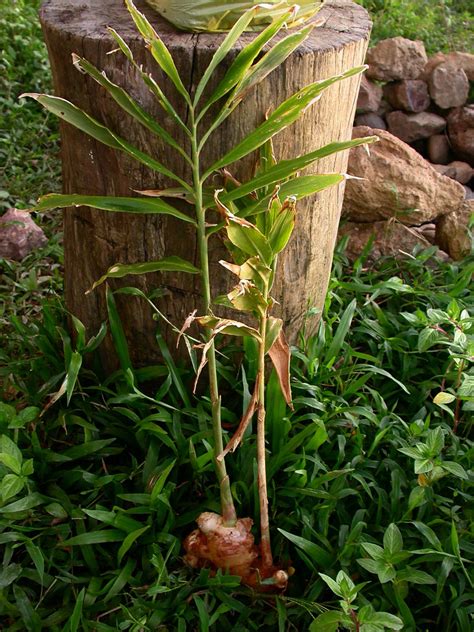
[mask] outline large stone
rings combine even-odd
[[[370,81],[363,74],[361,82],[356,109],[359,113],[377,112],[380,108],[383,91],[381,86]]]
[[[378,114],[373,112],[369,112],[369,113],[357,115],[355,118],[355,126],[365,126],[370,127],[375,129],[379,129],[386,130],[387,128],[386,124],[383,118]]]
[[[447,109],[464,105],[468,99],[469,91],[469,81],[464,70],[448,63],[443,63],[436,66],[431,73],[428,80],[429,92],[431,97],[438,107],[443,109]]]
[[[444,134],[436,134],[427,139],[427,151],[430,162],[443,165],[447,164],[450,159],[450,145],[447,136]]]
[[[439,173],[455,180],[464,185],[468,184],[474,176],[474,169],[467,163],[460,161],[453,161],[446,165],[436,164],[431,165]]]
[[[386,117],[388,128],[391,133],[407,143],[409,143],[438,134],[444,130],[446,126],[446,122],[444,118],[433,113],[427,112],[423,112],[412,114],[407,114],[401,111],[389,112]]]
[[[34,223],[29,212],[13,209],[9,209],[0,219],[0,258],[16,260],[21,260],[34,250],[43,246],[47,243],[47,239],[42,229]]]
[[[445,53],[439,52],[429,58],[427,63],[423,72],[423,77],[427,80],[436,66],[447,63],[463,70],[470,81],[474,81],[474,54],[462,52],[455,52]]]
[[[410,112],[423,112],[430,106],[430,98],[427,83],[421,80],[411,79],[386,84],[383,89],[384,95],[387,100],[394,108]]]
[[[436,243],[454,259],[458,260],[463,258],[471,253],[472,245],[472,240],[469,229],[469,224],[474,211],[474,199],[464,201],[463,205],[456,211],[442,217],[437,224],[436,239]]]
[[[344,204],[344,214],[354,221],[371,222],[395,217],[401,222],[408,225],[419,225],[432,221],[441,215],[457,210],[462,203],[465,193],[463,186],[456,182],[437,173],[435,169],[413,149],[388,132],[364,127],[356,127],[353,131],[353,137],[357,138],[367,135],[377,135],[380,141],[370,146],[368,153],[364,147],[354,148],[350,151],[348,173],[363,180],[351,179],[347,180]]]
[[[369,49],[366,59],[369,67],[366,73],[369,78],[384,81],[388,81],[408,79],[417,79],[423,71],[427,61],[427,57],[424,45],[421,41],[414,41],[401,37],[396,37],[380,41],[377,45]]]
[[[468,106],[457,108],[452,111],[447,118],[448,126],[448,134],[451,145],[456,156],[474,166],[474,105],[468,105]]]
[[[417,246],[424,248],[430,247],[433,243],[418,229],[410,227],[395,221],[390,220],[371,223],[348,222],[341,225],[338,235],[339,239],[348,235],[348,240],[345,253],[351,261],[357,260],[371,238],[373,241],[368,260],[376,261],[384,256],[390,256],[401,257],[409,255]]]

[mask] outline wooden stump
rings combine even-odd
[[[120,33],[144,68],[153,74],[181,116],[187,117],[182,103],[146,51],[121,0],[45,0],[40,14],[51,62],[56,94],[71,101],[128,140],[162,161],[181,177],[190,179],[189,169],[181,158],[122,111],[103,89],[90,78],[79,73],[71,64],[71,53],[77,53],[105,71],[113,81],[123,86],[186,147],[186,138],[163,113],[128,62],[120,53],[108,54],[116,46],[105,28],[110,25]],[[64,212],[64,227],[66,303],[69,310],[84,322],[90,335],[96,331],[106,315],[103,287],[86,296],[84,292],[113,264],[155,260],[173,254],[199,263],[193,227],[164,216],[137,216],[104,212],[82,207]],[[287,61],[251,92],[243,103],[215,134],[203,155],[204,165],[209,165],[263,120],[264,113],[308,83],[340,73],[363,63],[370,33],[370,23],[365,9],[347,0],[330,0],[319,15],[325,22]],[[289,246],[281,258],[274,291],[288,336],[294,342],[309,306],[322,307],[327,289],[344,190],[341,185],[299,202],[296,229]],[[167,187],[171,183],[140,165],[127,156],[102,145],[69,125],[61,123],[63,187],[65,193],[128,196],[135,190]],[[350,138],[360,78],[355,77],[336,84],[295,124],[278,136],[274,143],[278,159],[297,156],[329,143]],[[224,36],[212,34],[191,34],[179,32],[141,1],[137,1],[137,7],[146,14],[170,49],[185,85],[194,88]],[[133,285],[147,292],[160,285],[167,294],[158,301],[161,309],[173,323],[180,326],[189,312],[199,306],[199,279],[181,274],[154,275],[121,279],[112,283],[112,288]],[[133,363],[141,365],[156,361],[158,354],[155,338],[156,325],[145,302],[137,297],[117,297],[122,321],[129,340]],[[230,289],[232,281],[217,263],[224,255],[219,237],[210,243],[213,295],[222,294]],[[345,172],[348,152],[322,159],[313,169],[314,173]],[[250,177],[253,164],[249,159],[231,169],[240,180]],[[233,55],[255,35],[245,34],[234,48]],[[110,345],[103,348],[105,366],[112,367]],[[164,327],[165,336],[170,343],[174,336]]]

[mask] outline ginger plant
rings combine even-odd
[[[334,83],[362,72],[364,67],[354,68],[340,75],[311,83],[280,103],[259,126],[206,169],[201,164],[202,148],[212,141],[212,134],[232,113],[250,90],[264,79],[307,39],[315,26],[312,22],[283,36],[281,32],[295,22],[299,6],[281,2],[283,11],[229,62],[224,77],[210,95],[205,89],[219,65],[224,61],[238,39],[262,8],[259,4],[243,14],[223,40],[192,93],[185,87],[169,51],[149,21],[135,6],[132,0],[125,0],[125,4],[146,46],[163,75],[171,82],[186,107],[186,120],[179,115],[157,81],[137,63],[128,45],[118,33],[109,29],[118,49],[137,72],[175,128],[180,128],[189,140],[186,147],[181,146],[169,131],[150,115],[128,93],[85,59],[74,54],[73,62],[79,71],[86,74],[101,85],[128,115],[162,140],[190,166],[193,178],[188,182],[170,170],[163,162],[145,153],[65,99],[43,94],[28,94],[55,115],[99,141],[132,157],[151,170],[177,185],[173,188],[142,192],[142,197],[124,197],[50,194],[41,198],[33,210],[39,211],[83,205],[109,212],[168,214],[195,226],[199,255],[199,265],[172,255],[156,261],[133,264],[116,263],[95,283],[94,287],[108,279],[150,272],[176,272],[199,275],[201,280],[204,335],[204,359],[208,366],[216,473],[220,490],[221,511],[218,530],[214,529],[214,548],[221,550],[222,534],[243,525],[237,519],[226,463],[221,418],[221,404],[216,366],[215,337],[220,334],[241,335],[254,335],[259,342],[262,373],[259,378],[254,402],[258,409],[259,440],[258,445],[259,463],[265,462],[263,360],[266,352],[283,358],[282,339],[277,322],[267,315],[272,302],[269,295],[273,278],[274,252],[269,244],[284,229],[280,225],[284,217],[294,217],[293,202],[344,180],[343,174],[299,175],[300,171],[312,165],[321,158],[376,139],[372,138],[333,143],[292,159],[281,161],[266,161],[265,167],[243,184],[228,177],[227,167],[267,145],[274,136],[294,122]],[[257,268],[264,266],[264,278],[270,268],[272,273],[266,282],[243,271],[238,291],[229,300],[234,307],[261,296],[258,329],[217,318],[211,309],[213,305],[209,268],[208,241],[222,226],[210,223],[209,213],[223,213],[225,229],[230,241],[240,240],[236,247],[245,252],[244,242],[250,231],[253,235]],[[266,499],[266,486],[262,471],[259,485],[262,501],[262,557],[266,569],[272,567]],[[226,552],[219,561],[209,563],[223,568],[239,568],[232,553]],[[191,213],[184,213],[172,205],[176,195],[188,202]],[[219,177],[226,187],[216,196],[210,180]],[[273,237],[259,224],[263,220],[273,227]],[[283,204],[279,212],[274,211],[279,203],[274,191],[278,188]],[[247,521],[242,533],[251,531]],[[210,121],[205,115],[215,111]],[[249,291],[239,294],[246,285]],[[254,549],[250,557],[258,557]],[[285,231],[291,225],[285,222]]]

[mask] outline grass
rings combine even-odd
[[[339,600],[319,574],[334,578],[341,569],[359,585],[356,604],[362,612],[388,612],[403,619],[404,630],[470,632],[473,620],[472,556],[474,549],[472,499],[474,376],[474,298],[472,294],[473,257],[459,263],[440,263],[429,249],[401,262],[388,257],[370,269],[363,257],[351,266],[339,247],[321,324],[316,336],[303,335],[291,354],[295,412],[288,411],[272,376],[268,385],[270,510],[276,556],[295,569],[288,593],[279,597],[250,593],[229,576],[193,572],[183,566],[181,542],[202,510],[217,510],[210,446],[210,400],[182,397],[191,391],[192,371],[168,362],[147,372],[135,371],[134,390],[127,371],[104,377],[94,358],[95,342],[83,341],[81,325],[75,321],[76,342],[72,343],[62,302],[61,247],[57,224],[46,221],[51,243],[19,263],[1,261],[0,324],[3,336],[0,352],[0,536],[2,563],[0,574],[0,619],[9,632],[32,630],[131,630],[264,631],[323,630],[317,618],[327,611],[340,612]],[[38,193],[58,188],[56,125],[33,107],[16,104],[21,91],[49,89],[49,75],[35,17],[36,3],[15,2],[2,12],[0,38],[3,50],[1,158],[8,164],[1,184],[3,205],[26,206]],[[256,369],[251,347],[245,361],[228,346],[218,368],[224,385],[224,420],[230,432],[237,422]],[[255,443],[249,438],[229,461],[239,515],[256,515]],[[63,383],[66,392],[40,416]],[[111,319],[117,345],[125,351],[123,338]],[[366,632],[386,629],[382,623]]]
[[[369,10],[374,23],[372,34],[372,44],[382,39],[397,36],[401,36],[411,39],[423,41],[428,54],[432,55],[439,51],[448,52],[454,50],[472,52],[474,45],[474,20],[471,0],[356,0]]]
[[[4,546],[1,613],[11,631],[25,629],[142,630],[306,630],[321,611],[339,607],[318,572],[334,577],[342,569],[357,582],[365,582],[358,602],[402,617],[406,630],[471,630],[473,592],[468,561],[472,554],[472,497],[467,473],[472,467],[472,411],[474,399],[472,359],[474,298],[469,290],[474,260],[459,265],[436,262],[429,250],[402,264],[389,258],[377,269],[365,270],[360,260],[352,270],[339,253],[321,326],[316,336],[302,336],[301,344],[293,349],[292,377],[295,412],[287,410],[272,376],[269,385],[269,496],[275,546],[278,558],[296,568],[288,594],[280,597],[256,596],[238,586],[232,577],[195,574],[182,566],[180,542],[201,510],[216,510],[216,495],[209,442],[211,434],[210,409],[207,398],[184,403],[181,393],[188,390],[193,377],[186,369],[155,368],[152,390],[131,392],[123,373],[105,379],[84,368],[68,407],[63,397],[39,419],[38,414],[71,368],[71,353],[60,310],[48,301],[41,322],[13,323],[21,357],[9,359],[9,399],[1,406],[2,451],[14,457],[2,465],[4,502],[0,510],[0,540]],[[225,384],[223,417],[230,429],[237,423],[241,398],[255,371],[251,353],[242,366],[228,349],[219,369]],[[248,440],[230,461],[239,516],[255,513],[255,441]],[[390,524],[397,524],[403,538],[403,550],[386,579],[370,561],[367,544],[381,544]],[[421,471],[411,451],[425,444],[431,450]],[[454,395],[449,404],[437,404],[432,401],[439,391]],[[12,476],[21,478],[15,493]],[[462,371],[453,360],[462,358]]]

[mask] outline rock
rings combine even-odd
[[[417,79],[422,73],[427,61],[427,55],[422,41],[414,41],[401,37],[395,37],[380,41],[377,45],[369,49],[366,59],[369,67],[366,73],[369,78],[383,81],[387,81],[409,79]]]
[[[47,239],[42,229],[35,224],[29,212],[13,209],[9,209],[0,219],[0,258],[11,259],[20,261],[35,249],[42,247],[47,243]]]
[[[389,112],[386,117],[388,128],[391,133],[407,143],[426,138],[439,133],[444,130],[446,126],[446,122],[444,118],[433,113],[423,112],[412,114],[407,114],[401,111]]]
[[[379,129],[386,130],[387,128],[386,124],[383,118],[374,112],[369,112],[371,113],[362,114],[355,116],[355,125],[358,126],[363,125],[375,129]]]
[[[452,167],[448,165],[434,164],[432,164],[432,166],[438,173],[442,175],[450,178],[456,180],[455,176],[456,172],[455,168]]]
[[[364,147],[353,148],[350,153],[348,171],[352,175],[365,179],[363,180],[349,179],[346,184],[346,190],[343,208],[345,215],[354,221],[371,222],[395,217],[401,222],[408,225],[418,225],[432,221],[439,216],[457,210],[462,203],[465,195],[462,185],[437,173],[435,169],[413,149],[387,131],[375,130],[365,127],[356,127],[353,131],[353,138],[372,135],[377,135],[381,141],[369,146],[369,154]]]
[[[345,253],[352,262],[358,258],[371,238],[374,238],[369,256],[370,260],[375,261],[384,256],[390,256],[403,257],[412,252],[415,247],[420,246],[425,249],[433,244],[417,229],[412,228],[391,220],[370,223],[346,222],[339,228],[338,238],[348,235],[349,239],[346,248]]]
[[[361,113],[375,112],[379,109],[381,102],[383,92],[382,87],[370,81],[363,74],[361,82],[356,109]]]
[[[425,81],[414,79],[388,83],[384,87],[383,92],[386,99],[395,109],[400,109],[409,112],[423,112],[430,106],[430,97],[428,91],[428,86]]]
[[[455,172],[453,178],[462,184],[467,184],[474,176],[474,170],[468,163],[460,161],[453,161],[446,166],[450,168]]]
[[[451,111],[447,118],[448,128],[448,134],[451,145],[456,156],[474,166],[474,105],[468,105],[468,106],[457,108]]]
[[[464,185],[463,187],[465,191],[465,199],[468,200],[474,199],[474,191],[468,186]]]
[[[469,81],[474,81],[474,55],[469,53],[461,52],[455,52],[445,53],[439,52],[429,58],[423,73],[423,77],[426,81],[436,66],[447,63],[463,70],[465,73]]]
[[[471,217],[474,212],[474,200],[470,199],[465,201],[459,209],[442,217],[437,225],[436,236],[436,243],[454,259],[458,260],[463,258],[471,253],[472,245],[472,240],[469,231],[469,225]]]
[[[432,244],[436,243],[435,242],[436,228],[436,224],[432,223],[428,223],[420,226],[415,230],[419,233],[427,240]]]
[[[448,63],[442,63],[435,67],[428,79],[429,92],[432,99],[440,108],[445,109],[462,106],[466,103],[469,93],[469,81],[464,70]]]
[[[448,163],[450,159],[450,147],[448,139],[445,134],[437,134],[428,138],[427,145],[428,159],[433,163],[444,165]]]

